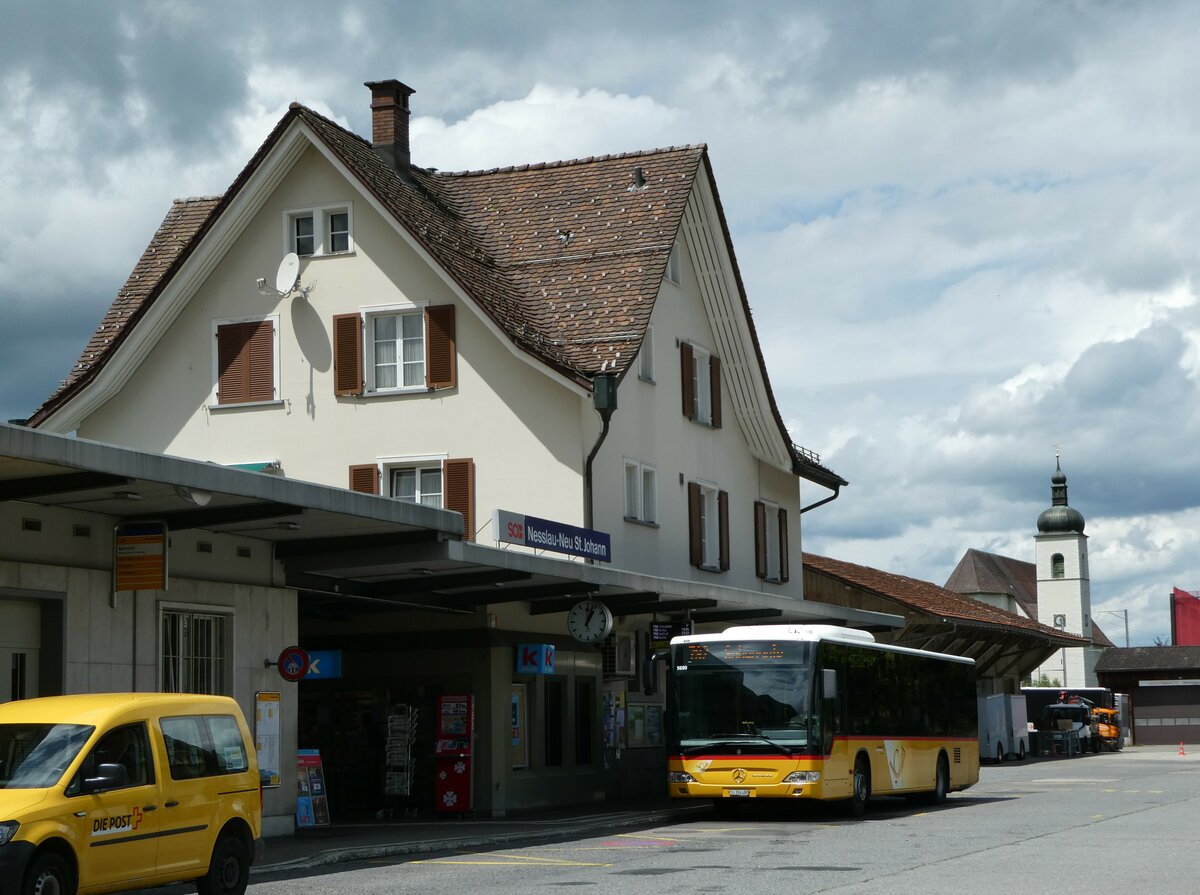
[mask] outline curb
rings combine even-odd
[[[680,821],[695,814],[707,805],[691,805],[686,807],[670,808],[645,813],[599,818],[571,827],[569,819],[564,819],[565,826],[542,830],[533,829],[507,833],[501,832],[369,845],[349,846],[324,850],[303,858],[252,866],[250,872],[254,876],[300,871],[371,859],[516,844],[535,844],[566,841],[608,831],[660,823]]]

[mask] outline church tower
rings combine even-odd
[[[1087,542],[1084,532],[1085,522],[1083,515],[1067,504],[1067,478],[1056,455],[1056,470],[1051,479],[1052,505],[1040,514],[1037,521],[1036,558],[1038,621],[1091,640],[1093,636]],[[1097,651],[1089,648],[1067,648],[1054,653],[1037,671],[1052,679],[1057,678],[1065,688],[1097,687],[1094,669]]]

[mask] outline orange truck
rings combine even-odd
[[[1123,746],[1123,738],[1121,734],[1119,719],[1119,714],[1116,709],[1104,708],[1092,708],[1093,730],[1100,737],[1102,748],[1107,751],[1120,751]]]

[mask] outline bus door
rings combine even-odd
[[[835,668],[821,668],[818,662],[818,674],[816,682],[819,709],[816,727],[820,732],[820,743],[825,759],[822,771],[823,792],[826,797],[850,796],[852,769],[850,762],[850,750],[844,737],[845,729],[845,681]]]

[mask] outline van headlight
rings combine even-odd
[[[689,773],[680,771],[675,771],[671,772],[668,772],[668,783],[681,784],[692,783],[696,782],[694,778]]]
[[[799,771],[788,775],[782,782],[789,784],[800,784],[817,783],[820,779],[820,772],[816,771]]]
[[[0,847],[9,842],[16,834],[20,825],[17,821],[8,821],[4,822],[0,822]]]

